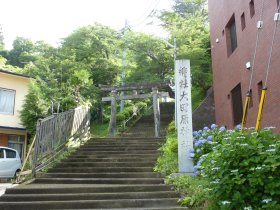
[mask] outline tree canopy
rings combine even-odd
[[[9,51],[1,50],[0,65],[31,76],[34,78],[25,102],[21,116],[23,123],[30,132],[34,132],[36,120],[49,114],[53,111],[57,112],[69,109],[85,103],[91,104],[95,113],[100,112],[101,96],[98,86],[99,84],[112,85],[121,85],[122,69],[126,72],[125,83],[144,83],[155,82],[172,79],[174,76],[173,49],[168,46],[162,38],[129,30],[118,31],[103,25],[97,23],[79,28],[63,39],[59,47],[54,47],[42,41],[35,42],[23,37],[17,37],[13,43],[13,48]],[[191,59],[192,82],[194,87],[200,91],[205,92],[211,84],[210,46],[209,31],[205,6],[207,0],[174,0],[174,5],[171,11],[160,11],[158,17],[162,21],[162,25],[170,34],[169,42],[172,43],[173,38],[177,38],[177,59]]]

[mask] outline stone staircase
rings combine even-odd
[[[131,128],[131,129],[126,132],[121,135],[126,137],[131,136],[146,137],[150,137],[155,135],[154,121],[154,117],[153,113],[149,113],[151,114],[145,115]],[[173,118],[175,107],[174,103],[172,102],[163,102],[165,103],[160,103],[160,119],[161,131],[161,135],[164,136],[166,132],[166,129]]]
[[[164,177],[158,173],[152,171],[159,153],[158,149],[164,142],[164,138],[159,138],[147,137],[147,135],[154,135],[153,121],[148,117],[139,121],[135,127],[130,131],[133,136],[116,138],[94,138],[89,141],[78,149],[67,158],[45,173],[38,174],[37,178],[30,184],[22,184],[17,187],[6,189],[6,193],[0,198],[0,209],[6,210],[59,209],[112,209],[167,210],[171,210],[188,209],[179,206],[178,201],[181,196],[177,193],[172,191],[170,186],[164,185]],[[171,120],[174,110],[174,104],[165,104],[161,110],[162,127],[163,131]]]
[[[26,185],[21,185],[15,188],[7,189],[5,194],[0,199],[0,209],[72,209],[167,209],[171,210],[182,209],[186,209],[178,206],[179,194],[171,190],[170,186],[165,186],[163,177],[158,173],[153,172],[153,168],[158,154],[158,149],[165,139],[162,138],[121,138],[92,139],[63,161],[45,173],[42,173],[33,183]]]

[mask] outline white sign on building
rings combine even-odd
[[[191,92],[191,87],[190,64],[190,60],[176,60],[175,71],[175,75],[176,95],[177,93],[176,99],[177,119],[178,141],[178,151],[179,169],[179,173],[193,173],[193,162],[190,156],[190,150],[193,149],[193,139],[192,132],[193,134],[192,123],[192,115]]]

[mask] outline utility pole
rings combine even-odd
[[[4,37],[1,24],[0,25],[0,50],[4,50]]]
[[[172,48],[173,48],[173,53],[174,65],[174,69],[175,85],[175,127],[177,127],[177,108],[176,103],[177,99],[176,88],[177,90],[176,83],[176,76],[175,72],[176,66],[177,53],[177,49],[176,38],[174,38],[173,43],[173,45],[168,42],[169,41],[163,40],[166,44],[168,46]]]
[[[126,64],[126,49],[127,43],[126,34],[128,27],[127,19],[125,19],[125,25],[123,33],[124,42],[124,46],[122,60],[122,86],[126,85],[125,84],[125,80],[126,74],[125,76]],[[123,112],[124,108],[124,100],[121,100],[120,107],[120,112]],[[124,91],[122,91],[121,94],[122,97],[124,95]]]

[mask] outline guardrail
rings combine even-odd
[[[37,172],[43,169],[52,163],[59,154],[67,149],[66,145],[69,141],[74,142],[81,144],[83,140],[89,138],[90,116],[89,107],[78,107],[78,108],[61,113],[55,114],[46,118],[42,119],[37,122],[36,134],[34,139],[29,150],[26,160],[28,160],[29,156],[33,152],[32,165],[32,176],[35,177]],[[31,173],[31,171],[24,171],[25,162],[23,165],[22,171],[20,175],[26,175]]]

